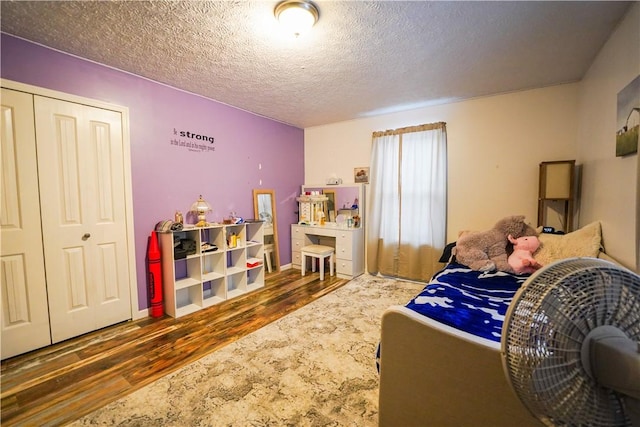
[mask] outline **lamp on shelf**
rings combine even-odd
[[[202,195],[200,195],[198,200],[191,205],[190,211],[196,214],[198,221],[195,227],[203,227],[207,225],[206,220],[206,213],[213,211],[212,210],[211,205],[202,198]]]
[[[274,10],[274,14],[277,20],[289,31],[293,33],[296,37],[310,30],[319,18],[319,11],[316,5],[307,0],[286,0],[279,3]]]

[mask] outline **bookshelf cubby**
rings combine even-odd
[[[264,287],[264,236],[263,223],[258,220],[240,224],[222,225],[217,224],[200,227],[187,226],[180,231],[158,233],[161,253],[164,307],[166,314],[177,318],[246,293]],[[191,248],[185,252],[176,248]]]

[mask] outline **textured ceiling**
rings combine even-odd
[[[302,128],[473,97],[579,81],[632,2],[559,2],[543,1],[529,2],[319,1],[320,19],[311,32],[298,38],[283,34],[272,14],[277,1],[34,1],[1,1],[1,31],[14,35]]]

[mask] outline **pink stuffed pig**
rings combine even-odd
[[[508,239],[513,245],[513,253],[508,258],[508,264],[512,267],[516,274],[531,274],[543,266],[535,260],[532,255],[540,246],[540,240],[535,236],[524,236],[516,239],[511,236],[513,235],[508,235]]]

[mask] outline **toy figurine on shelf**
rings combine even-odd
[[[234,211],[232,211],[230,217],[232,225],[233,224],[241,224],[245,221],[244,220],[242,217],[238,216],[236,212]]]

